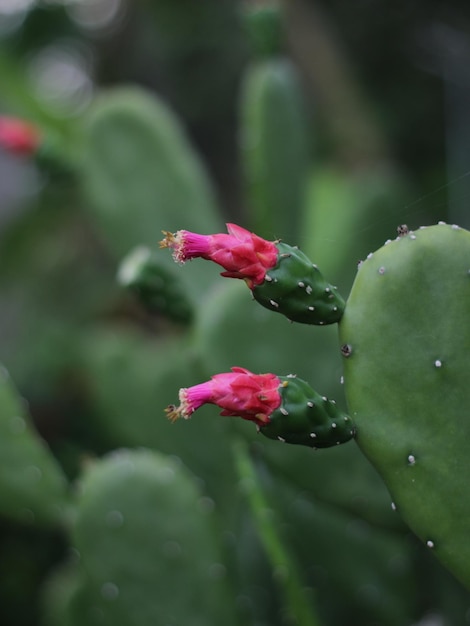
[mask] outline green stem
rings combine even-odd
[[[298,626],[320,626],[321,623],[307,595],[299,573],[297,564],[281,540],[278,529],[278,525],[264,493],[258,476],[243,441],[239,440],[233,444],[236,467],[242,488],[247,499],[262,543],[272,566],[273,571],[277,573],[276,580],[279,584],[285,605],[288,609],[292,621]]]

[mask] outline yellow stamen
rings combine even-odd
[[[172,404],[165,408],[165,413],[166,413],[169,420],[173,422],[180,418],[181,416],[181,407],[177,407],[176,405]]]
[[[159,247],[162,248],[169,248],[174,247],[177,242],[176,243],[176,238],[175,234],[171,233],[172,232],[162,230],[162,232],[165,236],[166,237],[159,242]]]

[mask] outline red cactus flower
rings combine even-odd
[[[34,125],[19,119],[11,117],[0,116],[0,146],[9,152],[14,154],[27,156],[35,153],[39,146],[41,137],[39,131]]]
[[[276,265],[278,257],[278,250],[274,242],[267,241],[235,224],[227,224],[228,234],[201,235],[184,230],[178,231],[174,234],[164,231],[165,238],[160,242],[160,246],[172,249],[174,258],[176,262],[182,263],[193,258],[199,257],[216,262],[226,270],[221,275],[227,277],[244,279],[251,289],[260,284],[264,281],[267,271]]]
[[[281,405],[281,396],[279,390],[283,384],[278,377],[271,373],[257,375],[242,367],[233,367],[231,372],[214,375],[209,381],[189,388],[181,389],[179,393],[180,406],[169,405],[166,410],[169,418],[173,421],[181,417],[187,419],[191,417],[192,413],[205,403],[214,404],[223,409],[220,415],[229,416],[238,416],[254,422],[260,426],[267,424],[270,420],[270,415]]]

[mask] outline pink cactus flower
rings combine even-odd
[[[222,266],[225,270],[221,275],[227,277],[244,279],[251,289],[260,284],[264,281],[267,271],[276,265],[278,258],[278,250],[274,242],[267,241],[241,227],[234,224],[227,224],[228,234],[201,235],[184,230],[177,231],[175,234],[164,231],[165,237],[160,243],[160,247],[169,247],[173,252],[173,256],[176,262],[183,263],[188,260],[198,257],[213,261]]]
[[[165,410],[169,418],[173,421],[181,417],[188,419],[201,406],[205,404],[214,404],[223,409],[220,415],[229,416],[237,416],[254,422],[259,426],[269,423],[271,414],[280,406],[281,402],[280,388],[283,384],[278,377],[270,373],[257,375],[242,367],[232,367],[231,372],[214,375],[209,381],[187,388],[181,389],[179,393],[180,404],[178,407],[171,405]]]
[[[34,125],[19,119],[11,117],[0,116],[0,146],[12,154],[27,156],[34,154],[39,146],[41,138],[38,130]]]

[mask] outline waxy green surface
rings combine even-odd
[[[470,586],[470,337],[470,232],[455,226],[440,224],[409,233],[386,245],[365,260],[358,271],[340,326],[340,342],[350,353],[344,360],[345,389],[350,413],[357,429],[357,443],[385,480],[391,494],[394,506],[409,526],[466,587]]]

